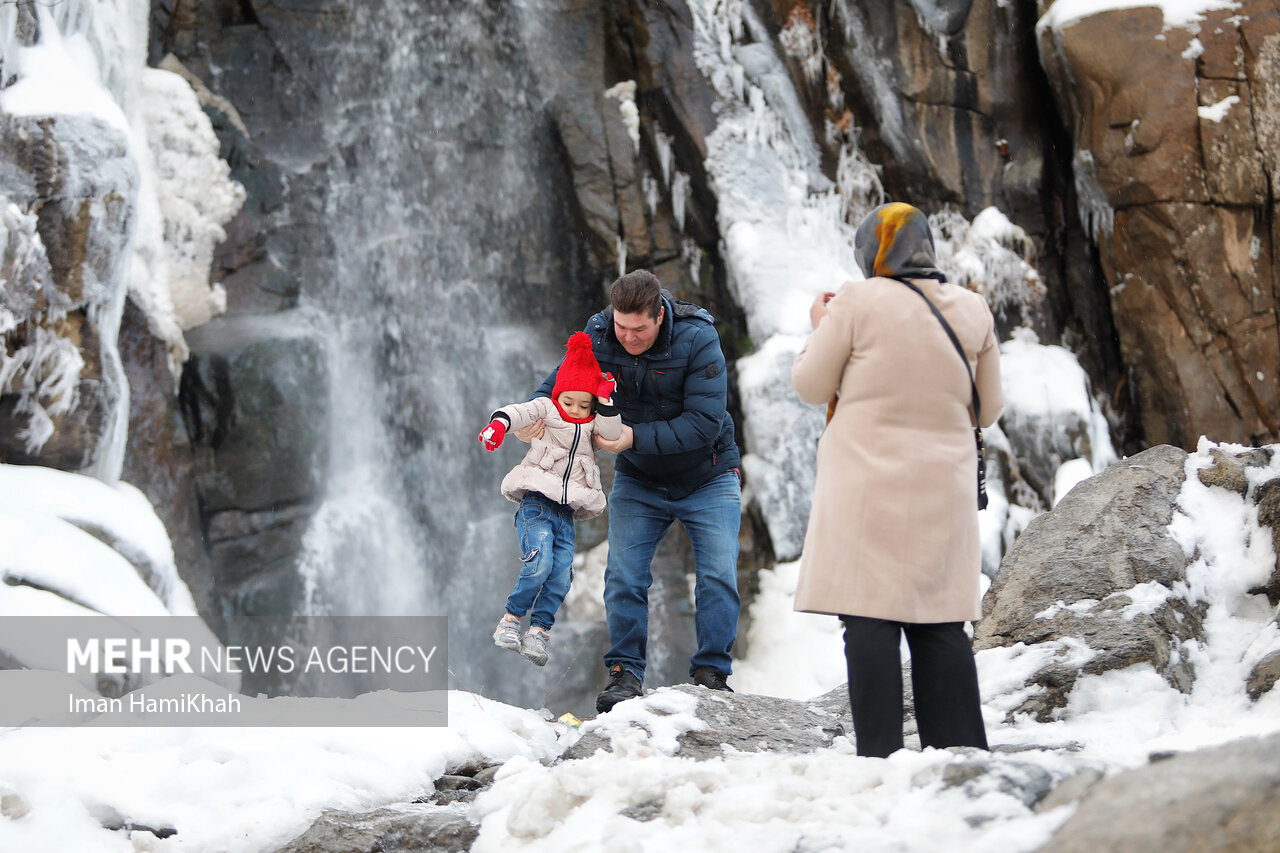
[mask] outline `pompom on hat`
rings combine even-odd
[[[567,352],[559,368],[551,397],[556,401],[562,393],[568,391],[581,391],[594,395],[601,384],[602,373],[593,351],[593,345],[590,337],[587,333],[580,331],[570,336],[566,344]]]

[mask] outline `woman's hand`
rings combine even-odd
[[[598,434],[593,437],[594,444],[597,449],[619,454],[633,446],[634,433],[632,427],[622,424],[619,438],[611,441],[603,438]]]
[[[810,309],[810,315],[812,328],[816,329],[821,321],[827,315],[827,303],[835,296],[835,292],[824,292],[815,297]]]

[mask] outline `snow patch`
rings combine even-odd
[[[1239,103],[1240,99],[1238,95],[1231,95],[1212,105],[1198,107],[1198,116],[1202,119],[1216,123],[1220,123],[1235,104]]]
[[[1038,32],[1047,28],[1061,29],[1076,23],[1085,18],[1117,10],[1153,7],[1161,11],[1163,18],[1163,30],[1167,32],[1174,28],[1188,29],[1197,32],[1199,23],[1207,12],[1221,10],[1231,10],[1239,8],[1239,3],[1228,0],[1056,0],[1038,21],[1036,27]]]

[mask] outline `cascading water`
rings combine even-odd
[[[326,495],[305,536],[300,564],[310,613],[449,616],[452,684],[524,706],[540,704],[562,671],[540,670],[493,646],[490,636],[519,564],[510,521],[514,506],[499,496],[498,484],[518,449],[487,455],[474,438],[495,406],[525,398],[558,360],[566,331],[585,319],[569,218],[553,171],[559,168],[509,7],[486,3],[424,4],[386,0],[348,4],[334,13],[348,37],[294,46],[291,63],[324,63],[323,88],[316,90],[309,125],[323,133],[292,147],[291,194],[332,245],[305,263],[301,300],[329,348],[331,443]]]

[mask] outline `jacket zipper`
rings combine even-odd
[[[562,481],[562,499],[560,503],[567,506],[569,504],[568,487],[577,448],[578,447],[582,428],[580,424],[574,424],[575,434],[570,447],[566,466]]]

